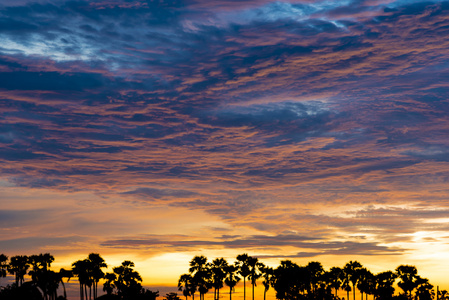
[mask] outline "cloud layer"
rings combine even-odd
[[[443,1],[288,1],[28,1],[3,1],[0,10],[0,187],[10,193],[5,203],[10,203],[36,190],[48,190],[64,197],[87,193],[95,195],[99,205],[118,208],[118,203],[137,209],[162,209],[204,212],[223,223],[234,236],[227,238],[219,231],[207,230],[210,238],[173,231],[161,233],[152,228],[153,237],[137,236],[129,225],[129,232],[94,236],[79,231],[73,241],[95,240],[97,247],[118,249],[125,247],[145,248],[156,247],[182,252],[192,248],[254,250],[266,257],[313,257],[319,255],[401,255],[420,248],[426,240],[416,239],[416,233],[425,232],[441,245],[446,243],[449,165],[448,81],[449,77],[449,1]],[[3,226],[15,231],[22,221],[30,226],[45,220],[48,206],[31,211],[8,205],[0,213]],[[11,245],[16,249],[24,249],[34,242],[23,230]],[[46,244],[67,243],[74,235],[68,230]],[[102,232],[111,220],[95,223],[95,217],[88,222]],[[69,208],[83,213],[74,200]],[[41,240],[36,247],[43,247],[45,240]],[[11,237],[0,242],[10,243]]]

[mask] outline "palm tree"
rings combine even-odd
[[[8,257],[6,255],[2,254],[0,254],[0,278],[5,277],[6,277],[7,273],[8,265],[7,260],[8,262]]]
[[[442,300],[449,300],[449,294],[447,290],[439,290],[439,287],[437,287],[437,299]]]
[[[218,300],[219,298],[219,291],[223,286],[223,282],[226,276],[225,269],[228,265],[227,261],[223,258],[218,258],[214,260],[211,262],[210,267],[212,274],[212,285],[214,288],[214,299]]]
[[[318,288],[318,285],[324,273],[324,270],[320,262],[309,262],[307,266],[306,267],[308,271],[309,275],[311,288],[313,293],[317,293],[316,292]]]
[[[362,265],[357,261],[350,261],[345,265],[343,269],[347,276],[349,280],[352,284],[353,294],[353,300],[355,300],[355,290],[357,283],[359,279],[359,274],[358,270],[362,268]]]
[[[65,285],[63,279],[66,278],[67,278],[67,282],[69,282],[70,278],[73,277],[73,272],[70,270],[66,270],[63,268],[61,268],[59,272],[59,275],[60,281],[63,287],[64,297],[66,300],[67,298],[67,297]]]
[[[421,300],[431,300],[435,297],[435,293],[433,289],[433,285],[429,283],[428,279],[417,276],[416,281],[416,291],[415,298]]]
[[[244,285],[244,300],[246,300],[246,277],[248,277],[251,273],[248,262],[249,258],[250,258],[247,253],[243,253],[245,254],[238,255],[237,258],[236,264],[239,268],[239,269],[238,273],[243,277]]]
[[[338,295],[338,288],[339,290],[342,286],[344,278],[344,273],[342,269],[338,267],[332,267],[328,273],[328,278],[329,282],[328,282],[330,287],[335,289],[335,296],[337,299]]]
[[[208,266],[207,262],[207,258],[204,256],[195,256],[190,263],[189,273],[193,275],[195,285],[200,294],[200,300],[204,300],[204,294],[207,293],[210,287],[211,272]]]
[[[347,300],[349,300],[349,293],[352,289],[351,288],[350,282],[350,278],[348,274],[343,270],[343,273],[342,286],[341,286],[343,290],[345,290],[347,293]]]
[[[384,272],[378,273],[375,277],[375,286],[374,291],[375,299],[380,299],[384,300],[393,298],[394,289],[393,285],[397,276],[397,274],[391,271],[386,271]]]
[[[235,287],[240,280],[241,278],[237,276],[238,267],[235,265],[228,265],[225,269],[226,276],[224,281],[226,285],[230,288],[229,294],[230,300],[232,300],[232,292]]]
[[[364,292],[366,295],[366,299],[368,296],[368,294],[371,294],[373,290],[373,287],[375,279],[373,274],[367,269],[366,268],[362,268],[358,270],[358,277],[359,279],[357,287],[360,290],[361,294],[361,300],[363,300],[363,296]]]
[[[411,299],[411,294],[413,290],[417,287],[416,278],[417,280],[417,270],[415,266],[405,265],[401,265],[396,268],[396,273],[399,278],[402,281],[398,282],[398,286],[402,289],[408,298]]]
[[[72,270],[73,274],[77,276],[79,281],[80,287],[80,299],[83,300],[87,300],[87,291],[86,287],[88,283],[89,277],[88,271],[89,267],[89,262],[86,260],[78,260],[72,264]]]
[[[43,294],[45,299],[48,299],[48,295],[50,298],[54,298],[57,289],[60,281],[57,276],[55,272],[49,270],[51,264],[54,260],[54,258],[51,254],[47,253],[43,254],[42,253],[38,255],[32,255],[29,257],[29,261],[32,266],[32,269],[29,273],[35,286],[39,288]]]
[[[194,283],[194,278],[189,274],[184,274],[182,275],[181,275],[179,280],[178,281],[178,290],[183,292],[183,294],[186,298],[186,300],[188,296],[192,296],[192,299],[194,300],[194,294],[196,291],[196,287]]]
[[[254,300],[254,295],[257,278],[258,280],[261,276],[262,275],[259,269],[260,265],[258,258],[254,257],[249,257],[247,261],[250,269],[250,273],[248,277],[251,281],[252,287],[252,300]]]
[[[273,282],[273,280],[274,270],[270,267],[266,266],[262,263],[260,263],[259,268],[262,274],[263,279],[262,283],[264,287],[264,300],[266,300],[266,294]]]
[[[104,283],[103,290],[104,291],[108,294],[106,295],[111,295],[115,287],[114,282],[117,278],[116,274],[114,273],[106,273],[104,277],[105,281]]]
[[[107,264],[106,264],[104,259],[97,253],[91,253],[88,255],[88,259],[90,262],[90,268],[94,290],[94,298],[95,300],[98,296],[97,290],[98,288],[98,283],[100,279],[104,278],[104,272],[100,269],[105,268],[107,268]]]
[[[27,270],[28,270],[30,266],[28,257],[27,256],[23,256],[17,255],[19,256],[14,256],[10,258],[10,262],[8,267],[8,271],[11,275],[15,275],[15,278],[16,286],[21,286],[24,280],[24,276],[27,274]]]
[[[113,282],[116,287],[119,296],[123,298],[133,298],[142,291],[142,287],[140,283],[142,279],[139,273],[133,269],[135,265],[130,261],[125,261],[118,267],[113,268],[113,272],[117,275],[117,279]]]

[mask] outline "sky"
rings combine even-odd
[[[247,253],[274,267],[287,258],[301,264],[319,260],[327,269],[356,259],[375,273],[394,269],[401,264],[415,264],[422,277],[449,289],[447,276],[449,245],[449,50],[449,1],[361,0],[325,1],[217,0],[129,1],[1,0],[0,13],[0,252],[10,255],[50,252],[56,258],[54,266],[66,266],[92,252],[99,252],[111,267],[132,259],[147,285],[176,285],[179,276],[188,271],[188,262],[196,255],[204,255],[211,259],[223,256],[232,262],[238,254]]]

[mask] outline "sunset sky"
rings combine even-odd
[[[420,275],[449,290],[449,260],[449,1],[371,0],[312,1],[228,0],[69,1],[61,0],[0,0],[0,253],[11,255],[49,252],[56,257],[54,267],[66,266],[92,252],[99,252],[112,267],[126,259],[134,261],[146,285],[175,285],[193,256],[202,254],[211,259],[222,256],[233,262],[237,254],[248,253],[275,267],[284,258],[302,264],[319,260],[327,269],[356,259],[375,273],[394,269],[401,264],[416,264]]]

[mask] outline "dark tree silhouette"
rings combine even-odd
[[[98,284],[99,280],[104,278],[104,272],[100,269],[105,268],[107,268],[107,264],[106,264],[104,259],[97,253],[91,253],[88,255],[90,274],[94,288],[94,298],[95,300],[98,296]]]
[[[54,260],[54,257],[48,253],[44,253],[46,254],[32,255],[28,258],[33,270],[28,271],[33,283],[39,288],[42,293],[45,300],[50,299],[56,299],[56,292],[59,285],[60,280],[58,275],[53,271],[49,270],[51,264]]]
[[[362,267],[362,265],[357,261],[350,261],[345,265],[343,269],[352,285],[353,295],[353,300],[355,300],[355,289],[357,285],[357,283],[359,279],[359,271]]]
[[[204,294],[207,293],[211,286],[211,271],[207,263],[207,258],[204,256],[195,256],[190,263],[189,271],[193,278],[198,291],[200,294],[200,300],[204,300]]]
[[[417,286],[417,281],[416,283],[417,275],[417,270],[415,266],[407,265],[401,265],[396,268],[396,273],[400,280],[400,282],[398,282],[398,286],[403,290],[405,295],[410,299],[412,298],[412,292]]]
[[[274,270],[270,267],[266,266],[262,263],[260,263],[259,268],[262,274],[262,278],[263,278],[262,284],[264,287],[264,300],[266,300],[266,294],[269,289],[272,285],[274,281]]]
[[[116,285],[118,295],[124,299],[132,299],[141,293],[142,289],[140,282],[142,282],[142,279],[139,273],[133,269],[135,265],[130,261],[123,261],[121,266],[113,268],[113,272],[117,275],[117,279],[114,282],[115,287]]]
[[[238,269],[238,274],[242,276],[243,280],[244,292],[244,300],[246,300],[246,277],[248,277],[251,273],[250,268],[248,262],[249,258],[250,258],[247,253],[243,253],[245,254],[238,255],[236,259],[237,259],[236,264],[238,266],[239,270]]]
[[[186,299],[191,295],[193,300],[194,300],[194,294],[196,291],[196,286],[194,282],[194,278],[189,274],[183,274],[178,281],[178,290],[182,292]]]
[[[361,294],[361,300],[363,300],[363,295],[366,294],[366,300],[368,296],[368,294],[373,294],[373,292],[375,284],[375,276],[367,269],[363,267],[363,268],[359,269],[358,272],[358,282],[357,287],[359,290]]]
[[[212,286],[214,289],[214,299],[218,300],[219,298],[219,292],[220,290],[223,286],[223,282],[226,276],[225,269],[228,265],[227,261],[223,258],[218,258],[214,260],[213,260],[211,264],[210,265],[210,269],[212,273]]]
[[[116,287],[114,283],[117,278],[117,275],[113,273],[106,273],[104,277],[105,280],[103,288],[103,291],[107,293],[107,295],[111,295]]]
[[[80,287],[80,300],[87,300],[87,286],[89,282],[89,261],[87,260],[78,260],[72,264],[72,270],[73,274],[77,276],[79,281]]]
[[[344,277],[345,279],[345,275],[342,268],[336,267],[332,267],[328,273],[327,277],[328,279],[329,286],[334,289],[335,289],[335,297],[338,297],[338,289],[342,288]]]
[[[449,294],[447,290],[439,290],[438,286],[437,288],[437,299],[442,300],[449,300]]]
[[[352,289],[351,288],[351,283],[349,275],[343,270],[343,276],[342,285],[342,289],[346,291],[347,295],[347,300],[349,300],[349,294]]]
[[[64,280],[62,279],[67,278],[67,283],[73,276],[73,272],[70,270],[66,270],[63,268],[61,268],[58,274],[59,274],[60,283],[62,284],[63,288],[64,298],[67,299],[66,286],[65,288]]]
[[[310,291],[314,294],[316,293],[319,287],[320,280],[321,280],[324,274],[324,270],[321,263],[319,262],[309,262],[307,266],[306,266],[309,276],[310,288],[309,286],[308,291]]]
[[[0,278],[6,277],[7,273],[8,265],[8,257],[6,255],[2,254],[0,254]]]
[[[308,279],[308,272],[306,267],[301,267],[294,263],[289,260],[281,261],[281,264],[274,271],[274,278],[273,287],[276,292],[276,298],[282,300],[298,300],[304,298],[304,293],[308,288],[310,282]]]
[[[378,273],[375,277],[375,287],[374,291],[375,299],[382,300],[389,300],[393,298],[394,290],[393,283],[394,285],[395,280],[397,277],[396,273],[395,273],[391,271],[386,271],[384,272]]]
[[[30,266],[28,257],[27,256],[23,256],[17,255],[19,256],[13,256],[10,258],[10,262],[8,267],[8,271],[10,274],[15,276],[15,281],[17,286],[21,286],[22,285],[24,281],[24,277],[27,273],[28,270]]]
[[[235,265],[228,265],[225,269],[226,276],[224,281],[226,285],[230,288],[229,293],[229,299],[232,300],[232,293],[235,287],[240,280],[241,278],[237,275],[238,269],[239,268]]]
[[[433,285],[429,283],[428,279],[424,278],[422,278],[418,276],[415,281],[416,285],[416,290],[415,299],[422,300],[431,300],[434,298],[435,294],[433,290]]]
[[[255,293],[255,289],[257,278],[258,280],[261,276],[262,275],[259,269],[261,265],[256,257],[248,257],[248,258],[247,262],[250,270],[250,274],[249,274],[248,278],[251,282],[252,288],[252,300],[254,300]]]

